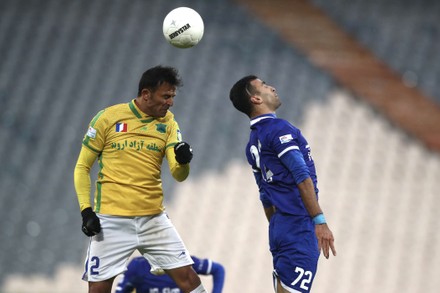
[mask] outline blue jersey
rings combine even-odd
[[[134,292],[133,289],[137,293],[180,293],[181,291],[173,280],[167,274],[158,276],[150,273],[150,265],[144,257],[136,257],[130,262],[121,282],[117,286],[116,293],[125,293]],[[224,269],[222,265],[207,259],[200,259],[194,256],[191,256],[194,262],[193,267],[197,274],[208,275],[213,275],[213,293],[221,293],[224,281]]]
[[[300,156],[303,165],[314,184],[316,193],[318,195],[316,170],[311,154],[311,148],[299,129],[295,127],[285,120],[277,118],[274,114],[266,114],[257,117],[251,120],[251,129],[250,138],[246,148],[246,156],[249,163],[252,167],[260,192],[260,198],[264,207],[275,206],[278,211],[287,214],[305,216],[309,215],[302,201],[298,188],[294,172],[286,164],[282,157],[288,157],[295,153]]]

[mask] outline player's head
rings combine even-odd
[[[230,99],[236,109],[244,113],[250,117],[273,112],[281,105],[281,103],[274,87],[268,85],[263,81],[254,75],[248,75],[236,82],[230,90]]]
[[[230,91],[229,97],[235,108],[241,112],[249,116],[251,115],[252,109],[251,97],[255,92],[255,90],[251,84],[252,81],[257,79],[258,77],[254,75],[249,75],[242,78],[233,85]]]
[[[139,84],[137,97],[141,95],[143,89],[147,89],[153,92],[161,85],[164,83],[167,83],[173,86],[178,87],[182,86],[182,81],[176,68],[171,67],[159,66],[161,65],[151,68],[144,72],[141,78]]]
[[[156,66],[144,72],[139,83],[138,96],[136,100],[139,107],[143,112],[150,116],[157,118],[166,116],[168,109],[173,106],[174,100],[176,93],[177,87],[181,86],[182,82],[176,69],[171,67]]]

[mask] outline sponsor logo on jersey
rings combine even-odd
[[[127,128],[127,123],[116,123],[116,132],[127,132],[128,126]]]
[[[280,136],[279,139],[282,145],[283,144],[287,143],[293,140],[293,138],[291,134],[285,134],[287,135]]]
[[[93,139],[95,138],[97,133],[96,129],[94,129],[94,128],[90,126],[88,129],[88,130],[86,135],[91,138]]]

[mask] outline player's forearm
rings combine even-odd
[[[269,222],[271,218],[275,212],[275,207],[273,206],[269,207],[266,208],[265,206],[264,211],[267,219]]]
[[[188,176],[190,172],[190,165],[188,164],[181,165],[177,163],[172,167],[170,169],[171,174],[176,181],[181,182],[185,180]]]
[[[308,178],[303,181],[297,185],[304,205],[310,216],[313,217],[319,214],[322,214],[322,211],[317,199],[315,192],[315,189],[312,181],[311,178]]]
[[[90,198],[91,182],[90,175],[90,171],[93,164],[96,159],[97,155],[83,147],[78,158],[75,168],[74,173],[74,184],[80,209],[81,211],[88,207],[91,207]]]
[[[189,175],[190,171],[190,164],[180,164],[176,161],[174,149],[170,146],[166,151],[166,158],[168,162],[170,171],[171,174],[176,181],[181,182],[185,180]]]
[[[90,198],[91,181],[89,173],[86,172],[82,167],[77,165],[75,168],[74,175],[74,184],[80,209],[81,211],[88,207],[91,207]]]
[[[225,277],[225,271],[224,267],[221,264],[214,262],[212,264],[212,272],[211,272],[213,276],[213,286],[212,293],[221,293],[223,288]]]

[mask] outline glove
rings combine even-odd
[[[82,230],[85,235],[89,236],[93,236],[99,233],[101,230],[100,220],[90,207],[88,207],[81,211],[82,219],[83,219],[82,226]]]
[[[187,164],[192,160],[193,154],[191,146],[188,143],[184,142],[178,142],[174,147],[176,161],[180,164]]]

